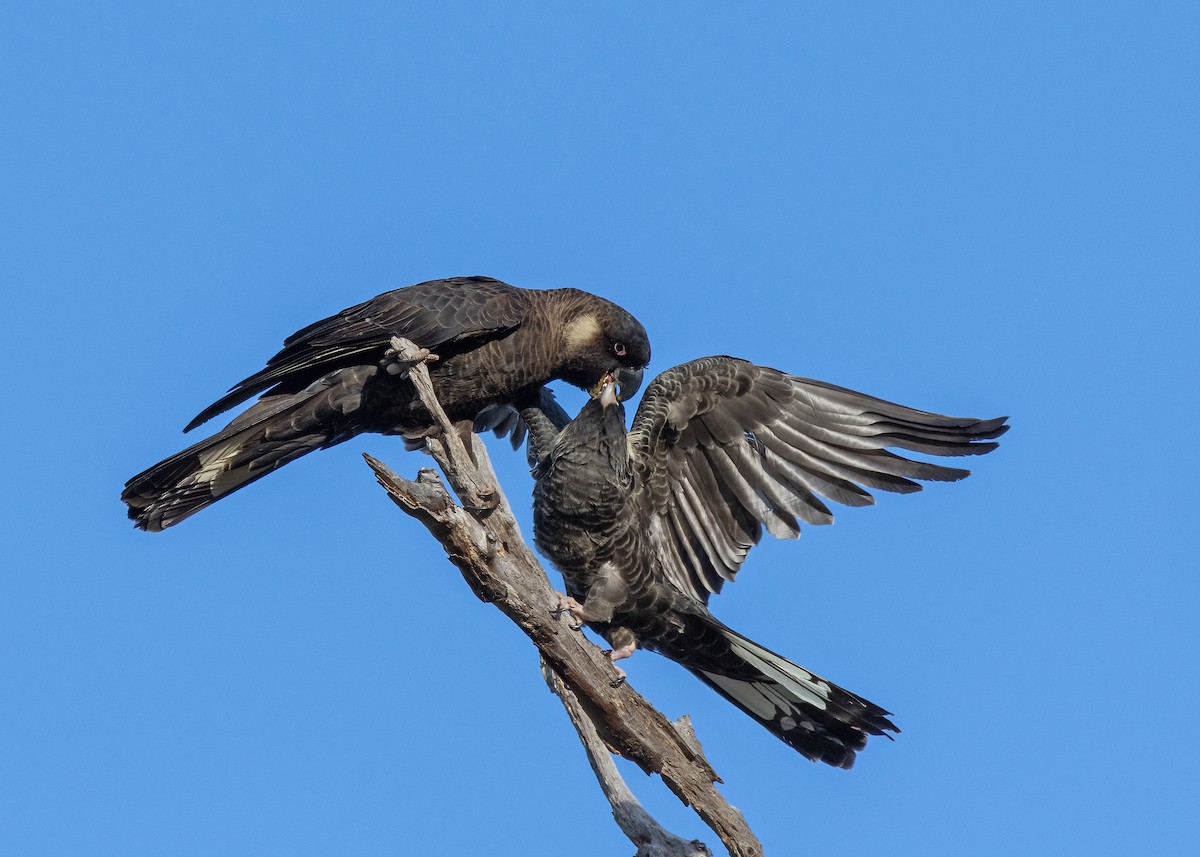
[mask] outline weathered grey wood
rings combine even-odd
[[[440,464],[446,459],[455,474],[451,484],[464,504],[475,509],[489,510],[495,505],[497,488],[482,483],[458,433],[436,399],[435,393],[425,363],[439,361],[438,356],[408,340],[393,336],[390,341],[391,352],[396,358],[396,365],[406,371],[440,431],[426,438],[426,446]]]
[[[545,664],[575,699],[577,710],[592,724],[599,742],[638,765],[645,773],[654,773],[715,832],[733,857],[762,857],[762,847],[738,810],[729,805],[714,786],[719,780],[689,729],[678,729],[622,680],[605,654],[556,614],[559,599],[535,556],[524,542],[503,493],[499,490],[482,442],[473,436],[470,456],[435,399],[423,362],[414,363],[410,371],[425,404],[442,428],[442,442],[428,447],[465,504],[482,512],[475,515],[455,502],[433,469],[421,469],[415,481],[402,478],[371,456],[364,456],[379,481],[397,505],[427,527],[480,600],[493,603],[521,629],[537,647]],[[618,823],[629,813],[623,797],[621,808],[613,804]],[[411,343],[396,342],[397,353],[417,354],[407,350]],[[690,852],[660,852],[664,855],[705,853],[675,836],[694,849]],[[457,441],[462,453],[446,454]]]
[[[611,753],[578,698],[543,660],[543,675],[550,689],[559,697],[583,744],[593,771],[607,799],[612,807],[614,819],[622,831],[638,848],[635,857],[712,857],[712,851],[700,840],[686,840],[669,832],[656,821],[635,797],[619,773]]]

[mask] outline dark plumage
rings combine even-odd
[[[122,496],[137,527],[158,532],[306,453],[331,446],[364,432],[399,434],[417,446],[430,429],[432,419],[420,403],[405,372],[388,351],[393,336],[410,340],[441,358],[428,366],[439,400],[452,421],[470,421],[480,417],[519,440],[524,429],[516,413],[535,411],[556,421],[561,413],[542,385],[559,378],[587,390],[608,373],[618,372],[636,389],[651,352],[645,330],[633,316],[610,301],[576,289],[526,290],[487,277],[463,277],[431,281],[388,292],[302,329],[286,339],[282,350],[260,371],[242,381],[188,424],[185,432],[256,395],[261,398],[219,432],[129,479]]]
[[[875,502],[865,488],[907,493],[922,489],[915,480],[956,481],[969,471],[904,458],[886,450],[890,447],[945,457],[990,452],[1006,429],[1005,418],[981,420],[934,415],[729,357],[709,357],[671,368],[650,382],[627,435],[624,412],[609,383],[560,434],[544,419],[531,418],[532,439],[543,454],[535,473],[534,541],[562,572],[573,613],[614,646],[614,660],[639,647],[657,651],[678,662],[807,758],[848,769],[870,736],[897,730],[883,709],[827,681],[738,634],[718,621],[707,608],[708,597],[734,576],[764,529],[780,538],[798,537],[800,523],[831,523],[832,515],[822,498],[857,507]]]

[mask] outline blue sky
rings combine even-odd
[[[426,463],[392,439],[365,437],[296,463],[161,536],[132,531],[117,497],[126,478],[183,445],[182,425],[303,325],[384,290],[440,276],[483,273],[528,287],[580,286],[622,303],[651,331],[655,372],[696,356],[725,352],[923,408],[984,417],[1010,413],[1015,428],[967,481],[849,511],[794,543],[764,543],[714,608],[728,624],[895,712],[900,737],[872,743],[850,774],[808,764],[675,666],[644,652],[628,664],[632,683],[671,716],[690,712],[715,768],[771,854],[1195,853],[1198,737],[1195,454],[1200,208],[1200,12],[1194,4],[601,4],[81,4],[9,3],[0,14],[0,281],[6,286],[3,528],[7,565],[0,587],[0,851],[24,855],[470,854],[628,854],[525,637],[472,595],[427,534],[388,503],[359,457],[366,450],[408,474]],[[708,833],[659,783],[632,773],[632,785],[666,825],[690,837]],[[502,481],[528,529],[529,478],[520,458],[495,448]]]

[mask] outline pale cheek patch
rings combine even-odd
[[[565,347],[569,350],[573,351],[597,342],[601,337],[601,327],[595,315],[587,314],[578,317],[569,322],[566,326],[563,334]]]

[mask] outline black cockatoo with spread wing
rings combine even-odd
[[[730,357],[708,357],[677,366],[658,375],[647,388],[627,434],[623,407],[609,382],[562,432],[545,417],[530,413],[531,441],[541,459],[534,470],[534,541],[564,574],[567,609],[612,644],[614,661],[640,647],[657,651],[683,666],[809,759],[848,769],[870,736],[897,731],[884,709],[812,673],[723,625],[708,609],[708,598],[734,577],[764,529],[778,538],[798,537],[801,523],[826,524],[834,519],[825,499],[856,507],[875,502],[867,488],[903,493],[922,490],[918,481],[957,481],[969,471],[906,458],[890,448],[938,456],[978,455],[993,450],[1007,418],[981,420],[928,413]]]
[[[263,369],[235,385],[228,394],[200,413],[186,428],[185,432],[259,394],[258,400],[222,430],[130,479],[121,495],[137,528],[161,532],[237,489],[310,452],[335,445],[364,432],[402,435],[415,445],[430,431],[433,423],[389,345],[394,336],[409,340],[438,356],[428,369],[439,400],[450,418],[466,425],[480,417],[520,441],[524,423],[516,416],[534,412],[558,424],[561,412],[543,385],[560,379],[587,390],[613,374],[635,391],[651,352],[644,327],[624,309],[605,299],[577,289],[526,290],[486,277],[462,277],[431,281],[390,291],[307,327],[290,336]]]

